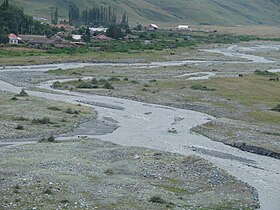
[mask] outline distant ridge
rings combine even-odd
[[[276,25],[280,26],[280,0],[171,0],[101,0],[48,0],[44,1],[40,0],[13,0],[11,3],[24,8],[26,13],[35,17],[48,17],[50,7],[59,7],[59,14],[61,19],[68,19],[68,6],[70,3],[74,3],[82,9],[89,8],[96,6],[104,6],[109,5],[121,14],[125,11],[128,13],[130,23],[133,24],[139,23],[144,24],[151,22],[166,24],[204,24],[232,26],[235,25]]]

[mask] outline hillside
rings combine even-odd
[[[88,8],[92,8],[93,6],[110,5],[120,14],[125,11],[128,13],[130,23],[134,24],[139,23],[147,23],[152,22],[161,23],[167,25],[183,23],[188,24],[201,24],[224,25],[280,25],[280,0],[196,0],[174,0],[171,2],[168,0],[88,0],[50,0],[46,1],[38,0],[12,0],[13,4],[23,7],[26,13],[36,17],[48,17],[50,7],[58,7],[61,20],[62,19],[67,19],[68,7],[69,3],[73,2],[82,9]]]

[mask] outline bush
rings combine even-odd
[[[34,118],[32,121],[32,123],[47,124],[51,124],[51,122],[49,118],[45,117],[43,118]]]
[[[19,121],[28,121],[29,119],[22,116],[17,116],[19,117],[15,117],[14,120]]]
[[[280,104],[277,105],[277,106],[271,109],[273,111],[280,112]]]
[[[109,77],[108,81],[120,81],[120,79],[114,76],[110,78]]]
[[[53,135],[52,135],[46,140],[49,142],[55,142],[55,139]]]
[[[154,196],[150,198],[149,201],[150,202],[154,203],[158,203],[163,204],[167,202],[160,197],[158,196]]]
[[[79,84],[75,87],[80,88],[91,88],[94,86],[90,83],[92,82],[86,81],[80,81],[80,84]]]
[[[51,87],[54,88],[61,88],[63,86],[61,82],[57,81],[55,81],[52,85]]]
[[[58,107],[54,106],[46,108],[53,111],[60,111],[62,110]]]
[[[18,124],[16,128],[15,129],[19,130],[23,130],[25,128],[23,126]]]
[[[22,97],[28,96],[28,95],[24,89],[21,89],[20,93],[15,96]]]
[[[261,76],[274,76],[275,74],[266,70],[264,71],[257,70],[253,73],[256,75]]]
[[[96,78],[93,78],[91,81],[92,84],[98,84],[98,82]]]
[[[67,108],[65,112],[65,113],[70,114],[79,114],[79,111],[75,110],[74,110],[71,108]]]
[[[106,82],[103,87],[103,88],[108,89],[116,89],[108,82]]]
[[[103,78],[99,80],[99,84],[104,84],[108,81],[107,80]]]
[[[42,139],[38,141],[40,142],[49,142],[54,143],[55,141],[56,143],[55,138],[52,134],[50,137],[46,139],[47,138],[42,138]]]
[[[217,89],[211,88],[206,87],[208,86],[204,86],[200,84],[196,84],[196,85],[191,86],[191,89],[197,90],[208,91],[214,91]]]
[[[50,194],[48,195],[52,194],[52,193],[51,189],[47,189],[42,193],[46,194]]]
[[[104,173],[107,175],[113,175],[114,173],[112,169],[107,169]]]

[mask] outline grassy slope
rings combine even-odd
[[[38,17],[43,16],[47,17],[49,8],[53,6],[58,7],[62,18],[67,18],[67,12],[69,1],[73,2],[82,8],[90,8],[94,6],[109,5],[121,14],[125,10],[129,15],[131,23],[147,23],[150,21],[168,24],[175,23],[193,23],[208,23],[220,25],[231,25],[242,24],[246,25],[257,24],[279,25],[280,21],[280,0],[271,0],[267,1],[261,0],[235,0],[231,1],[227,0],[173,0],[172,4],[167,0],[104,0],[101,2],[97,0],[65,0],[61,1],[53,0],[46,1],[38,0],[33,0],[29,1],[25,0],[13,0],[14,3],[24,8],[27,13]]]

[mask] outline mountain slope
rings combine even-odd
[[[196,24],[203,23],[217,25],[257,25],[261,24],[268,25],[280,25],[280,0],[198,0],[116,0],[50,0],[46,1],[42,0],[12,0],[13,4],[23,7],[26,13],[38,17],[48,17],[50,8],[53,7],[58,7],[61,20],[62,19],[67,19],[68,6],[70,2],[74,3],[82,9],[91,8],[94,6],[111,5],[113,9],[121,14],[125,11],[128,13],[130,23],[144,23],[153,22],[169,24],[167,23],[177,23]]]

